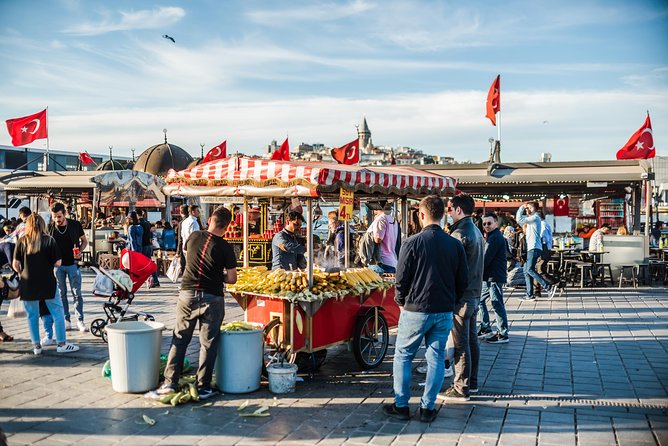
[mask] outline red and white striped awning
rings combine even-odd
[[[408,167],[392,166],[357,166],[323,163],[266,160],[243,157],[229,157],[177,172],[170,170],[166,179],[165,193],[172,195],[191,196],[317,196],[323,193],[337,192],[342,188],[356,192],[373,193],[402,196],[417,196],[431,194],[453,194],[456,186],[456,179]]]

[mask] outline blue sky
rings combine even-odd
[[[552,152],[553,160],[610,159],[644,121],[646,109],[650,111],[658,155],[668,155],[668,8],[666,1],[426,1],[360,0],[338,1],[213,1],[170,2],[73,0],[0,0],[0,107],[2,120],[34,113],[49,105],[50,146],[54,149],[106,153],[109,145],[124,156],[162,141],[162,129],[167,127],[169,140],[196,155],[202,142],[209,148],[227,138],[229,150],[259,154],[272,139],[282,140],[289,133],[291,146],[303,142],[342,145],[355,137],[355,125],[366,115],[375,145],[402,145],[462,160],[485,161],[495,129],[484,116],[486,92],[497,73],[502,75],[502,161],[537,161],[541,152]],[[10,144],[9,134],[0,131],[0,144]],[[161,37],[164,33],[173,36],[175,44]],[[32,146],[43,147],[45,141],[36,141]]]

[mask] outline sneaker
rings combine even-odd
[[[208,389],[198,388],[198,393],[200,400],[204,400],[214,396],[218,394],[219,393],[217,389],[209,388]]]
[[[42,353],[42,348],[40,345],[39,347],[35,346],[34,345],[33,350],[34,355],[41,355]]]
[[[486,338],[493,335],[495,333],[489,328],[484,328],[481,326],[478,331],[476,335],[480,338]]]
[[[420,421],[426,423],[430,423],[432,422],[437,418],[438,412],[436,409],[430,409],[420,408]]]
[[[173,385],[164,384],[158,388],[156,392],[157,394],[162,395],[172,394],[176,393],[176,389]]]
[[[445,370],[445,375],[443,375],[447,378],[454,376],[454,372],[453,367],[447,367]]]
[[[460,392],[451,386],[442,394],[437,395],[442,399],[448,401],[469,401],[470,397]]]
[[[65,330],[68,331],[72,329],[71,321],[67,320],[65,322]]]
[[[487,343],[496,344],[501,344],[508,343],[509,339],[507,335],[500,335],[498,332],[496,335],[486,340]]]
[[[79,350],[79,347],[74,344],[66,343],[63,345],[57,346],[57,352],[60,353],[68,353],[75,352]]]
[[[548,291],[548,299],[552,299],[555,295],[558,289],[559,288],[555,285],[552,285]]]
[[[472,394],[477,394],[479,392],[479,388],[477,387],[473,387],[469,388],[469,393]]]
[[[536,298],[535,296],[521,295],[517,297],[522,300],[535,300]]]
[[[82,332],[87,332],[88,330],[88,329],[84,323],[83,321],[77,321],[77,326],[79,331]]]
[[[44,346],[48,346],[53,345],[54,341],[52,338],[51,338],[46,337],[41,340],[41,345]]]
[[[398,407],[393,403],[391,404],[387,404],[383,405],[383,411],[385,415],[401,420],[406,421],[410,419],[410,411],[408,407]]]

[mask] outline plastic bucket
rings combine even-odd
[[[259,389],[263,362],[263,331],[259,330],[233,331],[221,331],[219,339],[219,350],[216,360],[215,370],[216,374],[216,383],[219,389],[226,393],[248,393]]]
[[[268,373],[269,389],[272,393],[282,394],[295,392],[296,384],[296,379],[298,368],[296,364],[285,363],[281,365],[279,363],[270,365],[267,369]]]
[[[145,392],[157,388],[159,381],[160,355],[162,333],[165,324],[152,321],[126,321],[111,324],[106,327],[108,338],[108,346],[111,368],[113,372],[111,377],[112,387],[116,392],[129,393]]]

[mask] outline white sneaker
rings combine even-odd
[[[415,369],[417,373],[422,374],[426,374],[427,372],[428,367],[425,363],[425,365],[419,366]]]
[[[445,376],[446,378],[454,376],[454,371],[452,366],[446,369],[445,370]]]
[[[57,346],[57,352],[60,353],[66,353],[75,352],[79,350],[79,348],[76,344],[65,343],[65,344],[61,346]]]
[[[42,353],[42,348],[40,347],[33,347],[33,351],[34,355],[41,355]]]
[[[79,331],[82,332],[87,332],[88,330],[88,329],[84,323],[83,321],[77,321],[77,326]]]
[[[65,330],[68,331],[72,329],[71,322],[66,320],[65,323]]]
[[[41,345],[44,346],[48,346],[53,345],[54,341],[52,338],[51,338],[46,337],[41,340]]]

